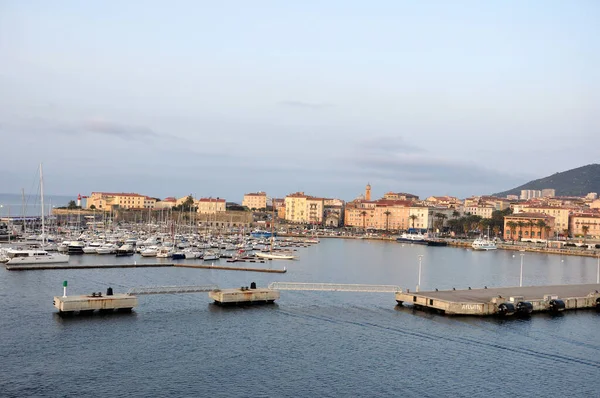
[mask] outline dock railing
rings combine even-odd
[[[352,292],[379,293],[394,293],[402,291],[400,287],[395,285],[382,285],[360,284],[344,284],[322,283],[310,283],[288,282],[274,282],[268,285],[269,289],[282,290],[311,291],[329,291]]]
[[[195,286],[161,286],[139,287],[132,288],[127,291],[127,295],[137,295],[160,294],[171,294],[190,293],[194,293],[207,292],[219,289],[217,285],[199,285]]]

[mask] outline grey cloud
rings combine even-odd
[[[442,183],[446,184],[475,185],[497,185],[501,186],[513,184],[522,180],[517,176],[509,175],[498,171],[489,169],[473,163],[433,157],[421,156],[383,157],[364,156],[354,159],[354,164],[370,175],[401,181]]]
[[[392,154],[390,153],[402,154],[419,153],[424,152],[424,149],[406,142],[403,137],[395,136],[381,136],[367,139],[362,142],[361,151],[367,150],[369,152],[377,154],[377,153],[381,153]]]
[[[144,138],[155,137],[159,137],[160,135],[148,127],[123,124],[108,121],[104,120],[92,119],[81,122],[80,126],[83,130],[94,133],[120,137],[126,139]]]
[[[313,109],[321,109],[326,108],[331,106],[330,104],[320,103],[314,103],[295,100],[284,100],[286,101],[282,101],[278,104],[285,106],[300,108]]]

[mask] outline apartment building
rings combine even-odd
[[[385,194],[384,193],[383,199],[386,200],[394,200],[413,201],[419,201],[419,196],[408,193],[399,193],[389,192]]]
[[[531,213],[542,213],[554,217],[554,228],[562,234],[564,231],[569,229],[569,216],[574,209],[560,207],[542,206],[525,206],[520,208],[520,212]],[[514,214],[518,214],[520,213],[515,211]]]
[[[177,205],[177,198],[173,197],[168,197],[158,202],[157,201],[154,208],[157,209],[170,209]]]
[[[257,192],[255,193],[249,193],[245,194],[243,198],[242,205],[249,209],[253,209],[257,210],[262,209],[267,209],[267,194],[264,192]]]
[[[226,203],[225,199],[217,198],[202,198],[197,200],[197,213],[204,214],[215,214],[226,211]]]
[[[98,192],[93,192],[87,199],[86,204],[86,208],[90,209],[93,205],[94,209],[109,211],[115,208],[128,209],[144,209],[153,208],[156,202],[156,200],[147,196],[134,193],[120,193]]]
[[[296,192],[285,197],[285,220],[294,223],[301,223],[322,224],[323,220],[324,199],[305,195],[304,192]]]
[[[570,216],[569,233],[570,231],[571,236],[576,237],[580,236],[585,238],[586,237],[595,239],[600,238],[600,214],[595,212],[591,212],[587,213],[575,213]]]
[[[555,235],[556,224],[555,223],[555,217],[541,212],[522,212],[520,213],[508,215],[504,217],[504,239],[508,240],[531,239],[548,239]]]

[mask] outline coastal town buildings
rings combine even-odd
[[[86,205],[86,209],[95,209],[109,211],[116,208],[125,209],[144,209],[153,208],[156,202],[156,200],[147,196],[134,193],[120,193],[98,192],[94,192],[87,198]]]
[[[504,217],[504,240],[538,239],[545,240],[555,235],[555,217],[541,212],[522,212],[520,213],[508,215]]]
[[[449,207],[457,207],[462,205],[462,201],[456,197],[446,196],[431,196],[424,200],[426,205]]]
[[[215,214],[227,211],[226,210],[226,200],[221,198],[202,198],[197,200],[197,213],[202,214]]]
[[[154,208],[158,210],[159,209],[170,209],[177,205],[177,198],[173,197],[168,197],[164,199],[157,202],[156,203]]]
[[[285,197],[285,220],[292,223],[300,223],[321,224],[323,220],[324,199],[306,195],[302,192],[296,192]]]
[[[554,227],[559,234],[568,234],[569,224],[569,216],[573,209],[564,207],[543,206],[525,203],[525,204],[514,205],[513,214],[526,213],[541,213],[554,217]]]
[[[394,200],[413,201],[419,201],[419,196],[408,193],[399,193],[389,192],[385,194],[384,193],[383,199],[390,200]]]
[[[264,192],[258,192],[254,193],[249,193],[245,194],[243,198],[242,205],[252,210],[258,210],[267,208],[267,194]]]
[[[596,212],[582,212],[572,214],[570,217],[569,230],[572,237],[596,238],[600,238],[600,213]]]

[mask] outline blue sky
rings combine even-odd
[[[244,192],[263,190],[278,197],[297,190],[316,195],[352,200],[370,182],[376,197],[388,191],[410,192],[423,196],[448,194],[462,197],[504,190],[532,179],[599,161],[600,129],[600,3],[593,1],[418,1],[254,1],[88,1],[0,1],[0,192],[18,192],[35,178],[38,162],[44,163],[46,189],[53,194],[84,194],[93,191],[134,191],[158,197],[186,195],[218,196],[239,202]]]

